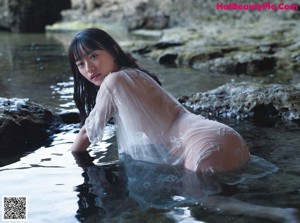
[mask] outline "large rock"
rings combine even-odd
[[[0,0],[0,29],[8,30],[19,33],[38,32],[44,32],[46,25],[51,24],[61,19],[61,15],[60,13],[63,9],[67,9],[71,7],[71,1],[69,0],[13,0]]]
[[[63,12],[63,20],[69,21],[72,20],[77,20],[89,22],[100,21],[104,19],[110,19],[110,21],[126,21],[128,26],[130,29],[141,28],[163,28],[167,26],[176,26],[179,24],[186,26],[204,21],[227,21],[230,19],[235,19],[244,22],[253,22],[258,20],[263,17],[271,18],[290,19],[295,19],[300,17],[300,13],[295,10],[265,10],[261,11],[257,10],[216,10],[217,4],[222,5],[220,4],[232,3],[232,0],[215,1],[209,0],[188,0],[184,1],[180,0],[123,0],[72,0],[72,10],[67,10]],[[284,2],[284,6],[297,7],[298,5],[292,0],[288,0]],[[272,4],[277,4],[282,3],[282,0],[273,0]],[[258,3],[262,4],[262,2],[258,0],[252,0],[252,4]]]
[[[275,20],[264,19],[251,23],[229,22],[225,23],[221,21],[212,23],[204,21],[200,24],[194,24],[186,27],[180,26],[163,30],[161,36],[158,41],[151,43],[142,43],[136,42],[131,46],[131,50],[149,57],[157,61],[162,64],[188,65],[196,69],[206,70],[216,72],[231,74],[245,74],[253,76],[263,76],[267,74],[273,73],[277,74],[281,72],[285,74],[289,73],[293,70],[300,70],[299,61],[300,55],[299,51],[300,29],[300,24],[298,20],[285,20],[279,21]]]
[[[257,123],[262,124],[289,123],[300,123],[300,86],[284,85],[280,84],[264,85],[253,84],[246,82],[241,83],[229,83],[207,92],[198,92],[189,98],[181,99],[181,102],[194,112],[201,114],[207,117],[211,116],[218,117],[227,117],[241,119],[249,119],[254,121]]]
[[[40,105],[32,102],[27,99],[23,99],[11,98],[13,99],[0,98],[0,155],[14,155],[24,153],[28,149],[39,146],[46,143],[50,141],[50,138],[57,129],[60,124],[60,118],[49,110]]]

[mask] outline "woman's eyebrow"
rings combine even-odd
[[[82,55],[81,56],[80,58],[76,59],[75,58],[75,62],[80,61],[82,58],[83,57],[87,55],[90,55],[93,51],[94,50],[90,50],[88,51],[84,51],[86,52]]]

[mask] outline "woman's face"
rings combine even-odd
[[[76,64],[80,73],[89,81],[94,84],[98,86],[99,86],[103,83],[104,78],[112,72],[116,71],[118,68],[114,58],[108,51],[104,50],[92,50],[85,53],[83,57],[76,61]]]

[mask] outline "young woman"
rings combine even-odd
[[[115,121],[119,153],[129,155],[134,159],[154,163],[174,165],[181,165],[190,170],[197,172],[204,172],[208,171],[217,172],[230,171],[249,161],[250,155],[243,139],[235,130],[221,123],[206,119],[200,115],[196,115],[190,112],[172,96],[162,88],[156,76],[140,68],[132,58],[124,52],[118,44],[105,32],[99,29],[91,28],[79,32],[72,41],[69,48],[69,61],[74,77],[74,98],[81,115],[84,124],[71,147],[71,151],[85,151],[91,143],[96,143],[102,140],[104,127],[111,117]]]

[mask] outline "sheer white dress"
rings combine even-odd
[[[110,73],[104,80],[98,92],[96,100],[96,104],[86,120],[85,125],[90,142],[95,143],[101,141],[104,128],[108,120],[113,117],[116,127],[116,132],[119,154],[125,153],[134,159],[153,163],[175,165],[183,165],[184,167],[193,171],[225,171],[232,170],[247,162],[251,156],[241,136],[234,130],[228,126],[218,122],[206,119],[202,116],[191,113],[172,96],[161,87],[147,74],[137,69],[125,68],[116,72]]]

